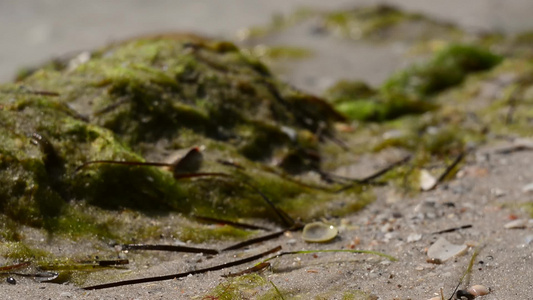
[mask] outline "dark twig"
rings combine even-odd
[[[233,175],[225,173],[217,172],[189,173],[172,172],[176,180],[200,177],[223,177],[232,179],[242,183],[250,188],[260,195],[263,200],[270,206],[287,228],[292,226],[296,223],[289,215],[282,210],[276,207],[272,201],[263,193],[257,188],[248,182],[239,179]],[[96,164],[113,164],[133,166],[153,166],[174,168],[177,163],[170,164],[166,163],[150,162],[115,161],[109,160],[96,160],[87,162],[76,168],[75,172],[77,172],[89,165]]]
[[[529,151],[533,150],[533,144],[518,144],[512,146],[501,149],[495,150],[494,153],[497,154],[510,154],[515,152],[524,151]]]
[[[431,233],[434,234],[440,234],[452,232],[459,230],[464,229],[472,228],[474,226],[470,224],[469,225],[465,225],[458,227],[451,228],[435,232]]]
[[[27,93],[37,95],[45,96],[56,97],[60,96],[60,94],[56,92],[48,91],[43,91],[45,90],[40,91],[34,90],[28,90]]]
[[[220,164],[225,166],[229,166],[240,170],[245,170],[245,168],[239,164],[230,160],[217,159],[216,161]]]
[[[122,245],[122,250],[145,250],[166,251],[175,252],[194,253],[198,253],[211,254],[215,255],[219,253],[219,251],[215,249],[199,248],[190,247],[173,245],[149,244],[126,244]]]
[[[287,228],[292,227],[294,226],[296,222],[284,211],[275,206],[275,204],[263,193],[257,188],[249,183],[245,181],[241,181],[243,183],[252,189],[263,198],[263,199],[272,209],[278,216],[280,218]]]
[[[235,277],[260,271],[270,266],[270,263],[266,262],[261,262],[263,263],[256,264],[255,266],[251,267],[239,272],[226,274],[224,275],[220,275],[223,277]]]
[[[433,189],[441,183],[452,171],[463,159],[467,153],[467,151],[464,151],[460,153],[454,160],[444,171],[437,179],[434,185],[429,189],[427,190],[431,190]]]
[[[257,188],[251,184],[243,180],[240,180],[234,176],[229,174],[223,173],[191,173],[187,174],[175,174],[174,178],[178,179],[187,178],[209,176],[214,176],[225,177],[233,179],[238,181],[252,189],[255,192],[261,196],[261,197],[271,208],[278,216],[287,228],[294,226],[295,222],[287,213],[275,206],[275,204],[263,193]]]
[[[127,259],[117,259],[113,260],[100,260],[96,261],[97,265],[103,267],[114,266],[125,265],[129,264],[129,260]]]
[[[265,241],[273,239],[282,235],[288,230],[285,229],[283,230],[277,231],[266,235],[255,238],[250,239],[230,246],[222,249],[221,251],[226,251],[239,249],[247,246]]]
[[[121,286],[138,284],[142,283],[155,282],[176,279],[185,277],[189,275],[195,275],[205,273],[207,272],[220,270],[235,266],[241,265],[261,258],[270,254],[277,252],[281,250],[281,246],[279,246],[274,248],[256,255],[242,259],[230,262],[223,264],[201,269],[194,270],[192,271],[174,274],[151,277],[142,278],[115,282],[91,286],[82,288],[85,290],[93,290],[109,288],[117,287]]]
[[[33,90],[28,88],[24,86],[20,86],[20,90],[0,90],[0,93],[13,94],[29,94],[43,96],[56,97],[60,96],[60,94],[56,92],[43,90]]]
[[[22,263],[11,265],[0,267],[0,272],[9,271],[26,267],[30,265],[32,263],[28,262],[24,262]]]
[[[194,218],[200,221],[208,222],[212,223],[216,223],[225,225],[229,225],[235,227],[254,230],[258,230],[271,231],[271,229],[265,227],[237,222],[208,217],[200,216],[196,216],[195,214]]]
[[[121,97],[115,102],[93,113],[93,116],[98,116],[112,111],[116,108],[130,101],[131,99],[128,97]]]
[[[412,156],[408,154],[407,156],[395,162],[394,162],[380,170],[364,178],[360,179],[351,178],[334,175],[332,177],[348,180],[353,182],[353,184],[348,185],[336,191],[338,193],[339,193],[353,187],[354,185],[367,184],[371,183],[374,180],[382,176],[388,172],[399,166],[404,164],[411,160]]]
[[[168,166],[166,167],[171,166],[171,165],[167,163],[145,162],[124,161],[102,160],[97,160],[93,161],[89,161],[84,163],[75,169],[75,172],[78,172],[84,168],[90,165],[97,164],[112,164],[123,165],[136,166],[140,165],[147,166],[157,166],[161,167]]]
[[[337,191],[336,190],[323,186],[305,183],[296,179],[291,176],[290,176],[283,172],[277,170],[271,167],[265,166],[262,169],[277,176],[285,180],[300,186],[311,189],[318,190],[331,193],[335,193]],[[326,173],[318,170],[314,170],[317,172],[322,176],[327,178],[329,174]]]
[[[325,135],[323,136],[329,139],[334,143],[337,145],[345,151],[349,151],[350,149],[348,145],[342,140],[331,134],[332,135]]]

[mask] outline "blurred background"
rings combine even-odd
[[[479,0],[475,1],[453,0],[392,0],[388,1],[356,0],[156,0],[93,0],[89,1],[75,0],[0,0],[0,82],[10,81],[18,69],[39,64],[50,58],[78,51],[95,48],[110,42],[138,35],[150,33],[183,31],[198,33],[202,35],[238,41],[237,33],[244,28],[268,24],[274,15],[289,14],[299,8],[306,7],[317,9],[334,10],[378,3],[390,3],[408,11],[424,13],[439,20],[449,21],[471,31],[496,31],[508,33],[524,31],[533,28],[533,0]],[[362,75],[372,72],[372,63],[359,68]],[[382,79],[383,75],[368,79],[375,84]]]

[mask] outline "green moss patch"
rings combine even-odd
[[[326,91],[325,97],[335,104],[336,108],[352,120],[369,121],[381,121],[390,120],[407,114],[420,114],[436,108],[437,104],[431,100],[434,95],[449,88],[459,85],[469,74],[477,72],[489,70],[502,61],[502,57],[482,48],[470,45],[451,45],[437,52],[434,57],[424,64],[418,64],[392,75],[378,90],[374,90],[362,83],[357,81],[353,82],[341,81]]]
[[[463,34],[458,28],[451,24],[436,21],[419,14],[405,12],[395,7],[387,5],[377,5],[368,7],[360,7],[348,10],[333,12],[325,14],[324,19],[325,29],[343,37],[354,39],[368,39],[376,41],[390,41],[391,39],[405,41],[419,41],[435,39],[437,38],[449,40],[451,39],[458,40],[462,38]]]
[[[27,225],[75,239],[88,235],[107,240],[124,241],[150,239],[163,234],[198,242],[214,239],[242,239],[251,233],[227,226],[212,228],[179,219],[171,225],[170,216],[194,214],[209,217],[219,217],[221,210],[228,219],[261,218],[277,224],[280,220],[258,191],[296,218],[315,218],[325,213],[342,214],[361,208],[371,197],[354,190],[342,196],[306,187],[305,178],[289,181],[285,178],[320,169],[320,141],[334,134],[333,124],[344,118],[323,100],[303,93],[279,81],[255,58],[230,43],[211,41],[192,36],[163,36],[129,40],[66,60],[51,63],[27,73],[17,83],[0,86],[0,211],[6,220],[4,240],[19,240],[15,226]],[[104,163],[85,164],[92,161],[144,162],[149,158],[157,163],[176,159],[175,152],[203,146],[204,162],[199,172],[226,175],[177,178],[167,169],[155,166]],[[348,205],[348,209],[327,209],[333,205]],[[236,161],[235,167],[221,162]],[[168,226],[179,226],[169,233]],[[137,218],[128,212],[138,212]],[[147,221],[151,226],[139,224]]]

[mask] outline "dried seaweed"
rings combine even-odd
[[[240,265],[256,260],[273,253],[277,252],[281,250],[281,246],[278,246],[262,253],[242,259],[214,266],[181,273],[151,277],[142,278],[129,280],[114,282],[103,284],[86,287],[82,288],[85,290],[94,290],[117,287],[121,286],[139,284],[143,283],[163,281],[186,277],[186,276],[200,274],[212,271],[222,270],[227,268]]]
[[[210,254],[215,255],[219,253],[219,251],[215,249],[201,248],[190,247],[173,245],[151,244],[125,244],[121,246],[123,250],[140,250],[163,251],[175,252],[192,253],[197,253]]]

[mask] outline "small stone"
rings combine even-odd
[[[393,225],[389,223],[387,223],[383,225],[380,229],[381,232],[383,233],[392,232],[394,229]]]
[[[506,192],[504,190],[497,188],[493,188],[492,190],[491,188],[491,193],[494,197],[498,198],[502,197],[506,195]]]
[[[475,285],[470,287],[466,290],[471,294],[475,296],[475,297],[480,296],[486,295],[490,293],[490,290],[486,287],[482,285]]]
[[[407,238],[407,242],[409,243],[418,241],[422,238],[422,234],[416,233],[411,233]]]
[[[7,277],[6,282],[10,284],[15,285],[17,283],[15,279],[12,277]]]
[[[286,241],[286,244],[291,245],[297,244],[295,243],[297,242],[296,239],[290,239]]]
[[[430,190],[434,188],[437,182],[437,179],[426,170],[422,169],[420,173],[420,179],[419,177],[420,183],[420,187],[422,191],[426,191]]]
[[[443,262],[451,258],[465,253],[468,247],[465,245],[456,245],[449,242],[445,238],[441,237],[434,244],[429,247],[427,254],[430,259],[438,259]]]
[[[525,245],[528,245],[532,243],[533,241],[533,235],[529,235],[525,237],[524,242],[525,240]]]
[[[507,229],[521,229],[526,228],[528,221],[529,220],[523,219],[518,219],[509,222],[504,225],[504,228]]]

